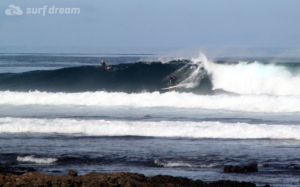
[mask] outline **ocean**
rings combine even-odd
[[[205,50],[185,50],[137,48],[108,48],[84,47],[80,48],[62,47],[2,47],[0,55],[0,163],[23,167],[32,167],[42,173],[63,175],[73,168],[80,175],[92,172],[108,173],[115,172],[132,172],[152,176],[160,174],[185,177],[196,180],[202,180],[207,182],[219,180],[231,180],[253,182],[260,186],[267,184],[276,187],[300,186],[300,58],[297,51],[291,54],[291,50],[281,49],[258,49],[248,50],[232,49],[225,52]],[[223,167],[230,165],[247,165],[258,164],[258,172],[250,173],[223,173]],[[167,74],[176,75],[178,87],[168,90],[163,90],[169,81]],[[113,68],[108,70],[100,66],[101,59]]]

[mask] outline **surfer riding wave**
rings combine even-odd
[[[167,75],[168,78],[169,76],[170,82],[169,80],[168,86],[170,86],[171,87],[176,85],[178,83],[176,82],[177,78],[175,76],[171,75]]]

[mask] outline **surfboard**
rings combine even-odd
[[[163,90],[176,88],[178,85],[174,85],[176,86],[171,86],[166,88],[162,88]]]

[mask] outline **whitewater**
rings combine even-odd
[[[299,156],[300,126],[300,87],[300,60],[283,59],[275,61],[276,57],[211,58],[200,52],[195,56],[180,58],[169,55],[165,57],[151,55],[147,56],[138,54],[125,56],[85,54],[77,55],[38,54],[24,55],[8,53],[0,55],[0,163],[32,167],[41,172],[52,174],[63,174],[72,168],[82,174],[93,172],[137,172],[150,176],[161,174],[180,176],[207,181],[224,180],[250,181],[260,186],[268,183],[272,186],[295,186],[299,181],[300,162]],[[223,167],[229,165],[243,165],[258,163],[258,173],[240,174],[223,173]],[[176,75],[178,84],[177,89],[163,90],[168,84],[167,74]],[[105,70],[98,65],[102,59],[114,67],[110,70]]]
[[[222,138],[245,139],[261,139],[265,138],[274,139],[295,139],[299,140],[300,126],[296,125],[278,125],[235,123],[226,123],[205,121],[201,122],[186,121],[182,122],[176,121],[145,121],[141,122],[137,121],[122,121],[92,120],[61,119],[47,120],[43,119],[5,118],[0,118],[0,122],[1,126],[0,131],[2,133],[33,133],[56,134],[69,134],[77,136],[133,136],[166,137],[204,138]]]
[[[51,93],[35,91],[33,92],[14,92],[7,91],[3,92],[0,92],[1,99],[0,104],[5,105],[63,105],[86,106],[92,106],[115,107],[121,106],[126,107],[149,107],[147,108],[156,107],[192,108],[198,109],[221,110],[233,111],[258,112],[278,113],[279,112],[300,112],[300,96],[280,96],[258,95],[240,95],[236,96],[226,95],[201,96],[190,93],[180,93],[173,91],[162,94],[158,92],[148,93],[135,93],[131,94],[123,93],[110,93],[102,91],[98,92],[68,93]]]

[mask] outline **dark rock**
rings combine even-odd
[[[253,183],[249,182],[239,182],[235,181],[223,180],[219,180],[221,181],[212,182],[206,187],[255,187],[257,186]]]
[[[187,178],[181,177],[175,177],[163,175],[159,175],[152,177],[146,177],[142,174],[130,173],[112,173],[108,174],[104,173],[92,173],[80,176],[74,177],[72,172],[68,171],[73,175],[49,175],[40,173],[36,171],[32,173],[25,173],[21,175],[7,174],[0,174],[0,187],[13,186],[33,186],[50,187],[54,186],[59,187],[99,187],[138,187],[142,186],[149,187],[257,187],[254,183],[247,182],[225,181],[219,181],[208,183],[198,180],[195,181]]]
[[[156,176],[147,178],[147,181],[151,183],[160,184],[166,183],[169,184],[175,184],[181,186],[191,186],[189,187],[198,186],[205,186],[206,184],[205,182],[198,180],[194,181],[190,179],[181,177],[175,177],[163,175],[158,175]]]
[[[255,172],[259,171],[258,170],[258,168],[257,164],[251,164],[247,166],[236,166],[228,165],[230,166],[225,166],[223,171],[226,173],[234,172],[239,173]]]
[[[69,176],[78,176],[77,172],[73,170],[69,170],[68,173]]]

